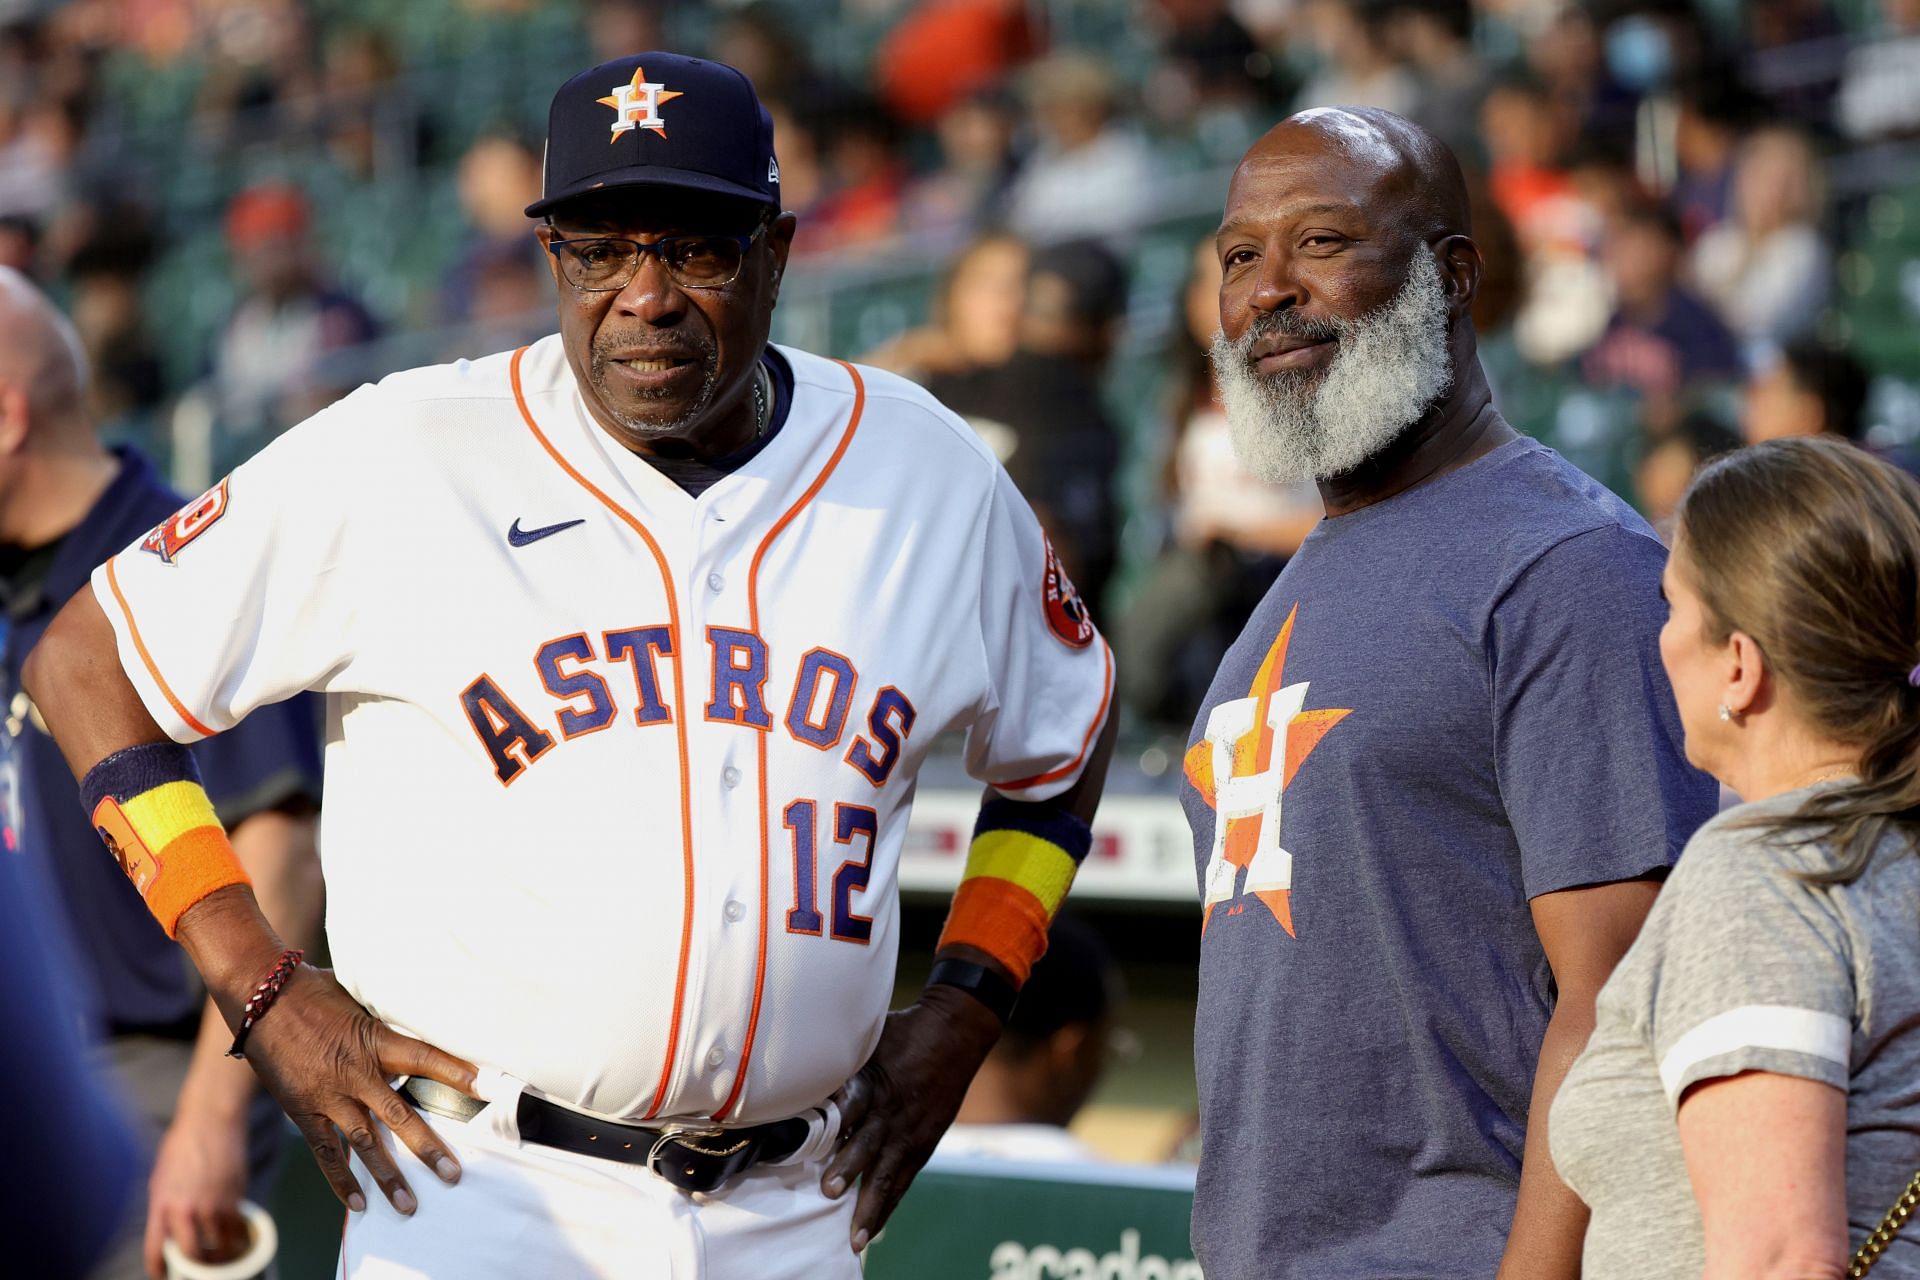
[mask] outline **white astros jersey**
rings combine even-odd
[[[328,695],[323,851],[329,940],[340,981],[379,1018],[452,1053],[519,1078],[556,1102],[615,1118],[702,1117],[754,1124],[815,1107],[860,1067],[877,1041],[895,975],[896,869],[920,761],[942,729],[964,727],[969,772],[1017,799],[1049,798],[1075,782],[1110,704],[1113,664],[1022,498],[966,426],[910,382],[780,347],[796,385],[786,424],[759,454],[695,499],[609,438],[590,417],[555,336],[514,354],[395,374],[298,425],[181,513],[96,571],[92,585],[117,631],[120,659],[151,713],[173,738],[189,743],[301,688]]]

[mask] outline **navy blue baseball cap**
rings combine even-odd
[[[529,217],[542,217],[564,201],[603,190],[652,187],[703,191],[781,207],[771,118],[744,73],[724,64],[662,52],[646,52],[611,61],[570,79],[557,92],[550,107],[542,197],[524,210]]]

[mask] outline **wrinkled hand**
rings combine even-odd
[[[858,1180],[860,1185],[851,1232],[852,1247],[859,1252],[882,1227],[954,1119],[972,1079],[1000,1033],[1000,1021],[986,1006],[953,986],[931,986],[909,1008],[888,1014],[880,1042],[867,1063],[833,1098],[842,1113],[841,1146],[823,1174],[823,1192],[837,1200]]]
[[[248,1243],[248,1229],[238,1209],[247,1179],[246,1122],[244,1111],[236,1117],[181,1112],[163,1135],[149,1183],[148,1218],[142,1247],[146,1272],[157,1280],[164,1276],[162,1244],[170,1236],[187,1257],[209,1263],[230,1261],[243,1253]]]
[[[354,1001],[327,970],[300,965],[272,1006],[252,1030],[244,1052],[259,1077],[305,1138],[336,1196],[353,1212],[365,1209],[365,1197],[351,1170],[342,1134],[398,1213],[411,1214],[418,1204],[380,1135],[376,1120],[394,1133],[429,1168],[449,1184],[459,1181],[459,1165],[451,1150],[387,1081],[397,1075],[422,1075],[471,1094],[476,1068],[430,1045],[388,1029]]]

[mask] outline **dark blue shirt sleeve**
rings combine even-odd
[[[232,728],[194,746],[193,750],[208,794],[221,820],[229,829],[254,814],[304,801],[317,805],[321,795],[321,700],[313,694],[301,694],[282,702],[260,707]]]
[[[1667,551],[1647,534],[1612,524],[1557,543],[1529,565],[1495,604],[1489,631],[1496,765],[1502,799],[1520,850],[1524,889],[1529,899],[1558,890],[1657,875],[1671,866],[1695,829],[1716,811],[1717,786],[1686,762],[1677,712],[1659,656],[1658,636],[1667,612],[1657,590]]]

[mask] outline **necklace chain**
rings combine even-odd
[[[755,431],[754,436],[756,440],[764,436],[770,424],[771,414],[771,398],[769,385],[770,379],[764,362],[756,364],[755,378],[752,386],[755,420]]]

